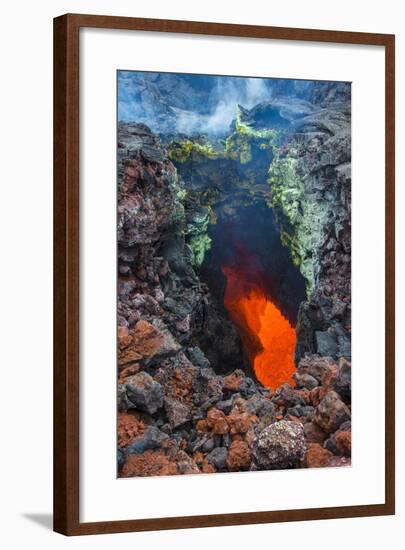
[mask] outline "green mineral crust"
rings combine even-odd
[[[208,230],[211,216],[211,207],[205,207],[198,210],[194,211],[192,217],[188,220],[186,232],[187,241],[193,253],[193,264],[197,267],[201,267],[206,253],[211,248],[211,239],[208,234]]]
[[[235,119],[229,136],[224,139],[210,139],[206,136],[196,138],[174,139],[168,146],[168,157],[178,164],[190,163],[194,165],[209,162],[220,162],[235,161],[244,171],[246,185],[239,183],[240,188],[249,188],[254,198],[256,182],[247,166],[254,158],[254,150],[268,150],[272,159],[268,172],[268,183],[270,187],[268,204],[275,212],[279,227],[282,243],[289,249],[293,263],[299,268],[306,282],[307,294],[311,295],[315,287],[316,267],[316,253],[322,241],[322,229],[325,222],[321,203],[308,191],[303,178],[299,174],[299,144],[290,143],[288,147],[282,146],[283,131],[274,129],[256,129],[242,119],[242,111],[238,105]],[[206,207],[193,213],[192,218],[187,220],[186,237],[193,254],[195,267],[201,267],[206,253],[210,249],[211,239],[208,234],[209,226],[214,217],[211,207]],[[183,187],[178,184],[175,191],[179,217],[181,216],[186,193]]]
[[[253,128],[248,124],[241,120],[241,111],[238,105],[234,126],[234,130],[231,134],[225,141],[224,145],[225,149],[225,157],[239,162],[242,164],[246,164],[253,160],[252,146],[256,146],[260,149],[267,149],[276,145],[279,141],[280,133],[274,129],[264,129],[258,130]]]
[[[240,107],[238,106],[236,112],[236,118],[230,135],[225,139],[211,140],[206,136],[195,139],[175,139],[168,145],[168,155],[171,160],[178,163],[183,163],[191,161],[198,162],[207,159],[228,159],[236,161],[242,164],[248,164],[253,158],[252,151],[252,147],[256,146],[260,149],[264,150],[277,145],[280,137],[280,132],[274,129],[254,129],[248,124],[242,121]]]
[[[175,139],[169,144],[168,151],[168,156],[171,160],[179,163],[183,163],[189,161],[195,161],[207,159],[214,159],[219,157],[218,153],[209,141],[202,143],[189,139],[179,140]]]
[[[297,173],[299,164],[297,149],[291,146],[286,154],[282,157],[278,149],[269,170],[268,182],[271,190],[269,204],[275,211],[279,221],[282,242],[289,248],[293,263],[299,268],[306,281],[307,295],[311,295],[315,287],[316,266],[315,262],[316,254],[322,240],[323,228],[325,221],[320,203],[306,191],[305,182]]]

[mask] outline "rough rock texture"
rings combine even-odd
[[[145,431],[145,425],[139,415],[134,414],[120,413],[118,416],[118,447],[125,447],[129,445],[138,437],[142,435]]]
[[[293,260],[299,267],[306,280],[308,299],[301,304],[298,316],[296,357],[298,361],[308,353],[335,358],[345,357],[350,361],[351,305],[350,275],[351,271],[351,179],[350,118],[350,86],[342,87],[339,93],[333,92],[331,87],[320,87],[315,90],[319,106],[309,111],[297,106],[292,123],[294,130],[290,137],[276,153],[269,172],[269,182],[271,189],[271,204],[278,214],[283,240],[290,250]]]
[[[167,396],[164,401],[166,414],[170,424],[171,428],[175,429],[176,428],[186,423],[190,418],[190,410],[188,406],[180,401]]]
[[[307,449],[303,463],[304,467],[313,468],[325,467],[329,466],[331,461],[335,457],[332,453],[317,443],[309,443]]]
[[[232,442],[229,448],[227,457],[226,462],[227,467],[229,471],[239,471],[248,470],[250,466],[251,462],[251,451],[249,446],[247,442],[242,440],[236,440]]]
[[[153,379],[150,375],[145,372],[141,372],[126,379],[125,385],[128,408],[134,407],[141,411],[151,414],[155,413],[163,404],[163,393],[161,385]]]
[[[315,422],[327,433],[335,432],[340,426],[344,422],[350,419],[350,411],[346,405],[341,401],[338,394],[333,391],[329,391],[319,404],[316,410],[315,417]]]
[[[281,469],[290,468],[298,465],[303,460],[306,450],[306,446],[303,427],[300,423],[281,420],[269,426],[259,433],[254,445],[253,452],[254,461],[258,469]]]
[[[304,91],[318,100],[317,108],[307,99],[288,104],[280,100],[247,111],[241,108],[226,145],[209,147],[202,139],[199,146],[171,145],[171,161],[165,145],[143,124],[119,123],[118,139],[118,464],[120,477],[165,475],[298,467],[343,466],[350,463],[351,442],[350,413],[351,400],[350,329],[350,170],[347,98],[344,86],[338,94],[325,87]],[[302,303],[298,314],[296,366],[294,386],[287,383],[277,388],[264,388],[253,376],[243,355],[240,337],[207,284],[202,281],[199,270],[211,245],[207,238],[209,225],[215,222],[213,208],[222,192],[221,215],[232,220],[237,207],[257,199],[270,205],[275,213],[286,245],[286,255],[291,254],[307,283],[308,297]],[[214,177],[219,168],[232,170],[233,189]],[[194,158],[194,182],[185,181],[189,159]],[[172,162],[187,154],[181,178]],[[259,183],[252,179],[253,157],[262,179]],[[273,129],[281,133],[287,123],[289,131],[279,143]],[[273,120],[272,132],[263,129],[263,120]],[[236,197],[234,205],[228,202],[231,192]],[[268,174],[271,161],[275,168]],[[281,190],[280,173],[285,185]]]

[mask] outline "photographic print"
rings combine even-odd
[[[117,477],[150,476],[349,466],[351,458],[351,83],[345,82],[130,71],[117,71],[117,394]]]

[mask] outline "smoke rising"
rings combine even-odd
[[[118,120],[144,122],[155,132],[164,133],[168,132],[222,134],[229,130],[230,125],[236,114],[236,106],[239,104],[246,108],[250,108],[261,102],[270,100],[272,96],[272,87],[275,81],[268,79],[255,78],[168,74],[151,73],[120,71],[118,77]]]

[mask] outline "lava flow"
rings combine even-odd
[[[292,382],[292,375],[294,371],[294,353],[296,341],[296,335],[295,330],[257,283],[246,280],[242,271],[233,266],[222,266],[222,270],[227,280],[224,300],[224,304],[232,321],[238,327],[244,350],[253,366],[257,379],[265,386],[274,389],[286,382]]]

